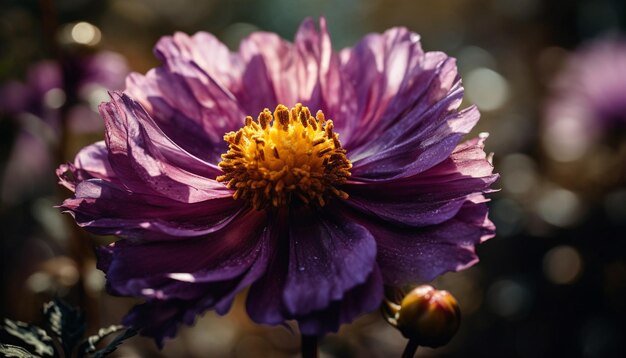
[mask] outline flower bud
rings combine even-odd
[[[422,285],[415,288],[402,299],[399,309],[396,314],[396,326],[406,338],[417,341],[421,345],[436,348],[449,342],[459,328],[461,314],[457,301],[449,292],[442,290],[437,290],[430,286],[426,285]]]

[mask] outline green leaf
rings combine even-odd
[[[20,347],[34,356],[43,357],[59,357],[55,349],[52,339],[45,331],[40,328],[23,322],[10,320],[5,318],[0,326],[0,341],[3,345],[8,346],[7,351],[12,347]],[[11,349],[14,352],[20,351],[19,350]]]

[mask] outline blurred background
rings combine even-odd
[[[124,77],[130,70],[143,73],[159,64],[150,51],[159,37],[177,32],[210,31],[235,51],[241,38],[256,30],[274,31],[290,41],[304,16],[326,16],[335,49],[351,46],[367,32],[380,32],[392,26],[405,26],[421,34],[424,50],[442,50],[456,58],[466,89],[466,103],[476,103],[483,115],[474,133],[490,132],[486,150],[493,153],[500,191],[491,196],[491,218],[497,224],[498,236],[477,249],[482,262],[467,271],[443,275],[433,285],[451,291],[459,300],[464,317],[460,332],[447,346],[435,350],[420,348],[418,356],[463,357],[626,357],[626,101],[626,2],[618,0],[230,0],[57,0],[1,0],[0,15],[0,316],[31,322],[41,320],[41,304],[56,295],[87,311],[90,332],[101,326],[118,322],[134,301],[110,296],[103,291],[104,277],[95,267],[91,242],[103,243],[107,238],[91,238],[53,207],[71,194],[58,186],[54,172],[59,163],[72,160],[78,149],[103,137],[103,126],[95,109],[107,97],[106,89],[123,89]],[[241,296],[232,311],[224,318],[209,312],[158,351],[151,340],[135,337],[120,347],[115,357],[293,357],[299,355],[299,338],[285,329],[253,325],[244,313]],[[322,357],[399,357],[406,341],[375,312],[327,337],[321,342]]]

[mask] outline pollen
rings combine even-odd
[[[247,200],[258,210],[289,205],[293,202],[323,207],[333,198],[348,199],[348,194],[338,188],[349,178],[352,165],[340,143],[338,134],[333,131],[333,120],[327,120],[322,112],[318,111],[314,117],[307,107],[298,104],[290,110],[285,105],[278,105],[273,113],[267,108],[262,111],[256,120],[249,116],[245,120],[245,125],[239,130],[225,134],[224,139],[229,145],[228,151],[221,156],[222,160],[219,165],[224,174],[217,177],[217,181],[224,183],[234,191],[233,198]]]

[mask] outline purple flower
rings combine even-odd
[[[255,33],[243,41],[238,52],[233,54],[211,34],[199,33],[190,37],[181,33],[160,39],[154,51],[164,64],[144,75],[130,74],[125,93],[113,92],[111,101],[100,106],[106,127],[106,140],[83,149],[72,163],[58,169],[61,183],[76,193],[61,206],[73,215],[79,225],[95,233],[120,235],[122,239],[99,251],[99,268],[106,272],[109,292],[116,295],[143,297],[146,301],[129,312],[124,323],[140,327],[143,334],[161,340],[174,336],[179,323],[192,324],[197,315],[211,308],[225,314],[237,293],[250,286],[246,307],[253,321],[273,325],[296,319],[303,334],[322,335],[380,306],[384,286],[428,281],[445,272],[461,270],[477,262],[474,246],[494,235],[483,196],[497,177],[485,156],[482,137],[458,144],[480,118],[475,106],[457,112],[464,93],[454,60],[439,52],[422,52],[418,36],[403,28],[393,28],[382,34],[369,34],[354,47],[334,53],[323,18],[318,32],[310,18],[302,24],[292,44],[271,33]],[[245,116],[260,113],[257,119]]]
[[[597,40],[579,49],[567,59],[565,66],[555,79],[552,85],[550,98],[546,106],[546,126],[545,145],[550,155],[559,160],[568,161],[577,159],[583,155],[591,143],[612,130],[626,128],[626,40]]]

